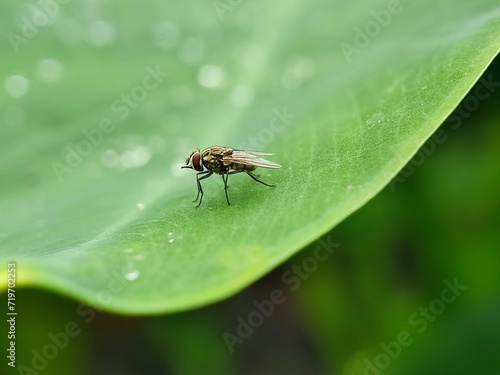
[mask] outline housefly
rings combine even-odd
[[[281,168],[281,165],[259,157],[274,154],[270,153],[238,150],[226,147],[214,146],[201,151],[197,149],[192,152],[190,156],[186,159],[186,165],[180,168],[189,168],[198,172],[196,176],[198,191],[195,202],[199,201],[197,208],[201,205],[203,194],[202,186],[200,181],[209,177],[215,173],[222,176],[227,203],[230,205],[227,191],[228,185],[228,176],[234,174],[244,172],[257,182],[269,187],[275,187],[260,180],[252,173],[257,167],[273,169]]]

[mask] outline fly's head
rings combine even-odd
[[[191,154],[186,160],[186,165],[181,167],[182,168],[188,168],[193,169],[200,172],[204,170],[204,168],[201,155],[200,150],[194,150]]]

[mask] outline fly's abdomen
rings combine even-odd
[[[256,167],[252,165],[248,165],[239,163],[231,163],[230,168],[237,171],[252,171],[256,169]]]

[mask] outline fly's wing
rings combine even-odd
[[[233,150],[231,155],[223,158],[224,161],[246,165],[265,168],[276,169],[283,167],[278,164],[262,158],[258,157],[264,155],[274,155],[271,153],[259,152],[255,151],[251,151]]]

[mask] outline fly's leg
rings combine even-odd
[[[253,174],[249,171],[245,171],[251,178],[257,182],[258,182],[266,186],[271,187],[275,187],[275,185],[268,184],[260,180]]]
[[[228,177],[230,173],[227,173],[222,175],[222,178],[224,182],[224,187],[226,198],[228,205],[230,205],[230,201],[229,200],[227,191],[228,185],[227,186]]]
[[[227,186],[228,176],[230,175],[239,173],[242,171],[232,171],[222,175],[222,178],[224,182],[224,186],[226,198],[228,205],[230,205],[230,201],[229,200],[227,191],[228,185]],[[227,177],[224,177],[225,176]]]
[[[202,186],[200,181],[203,179],[210,177],[213,173],[212,171],[206,171],[198,173],[197,173],[196,177],[197,181],[198,192],[196,198],[193,202],[196,202],[201,193],[200,201],[196,208],[198,208],[201,204],[204,192],[203,194],[203,191]],[[203,175],[201,178],[200,175]]]

